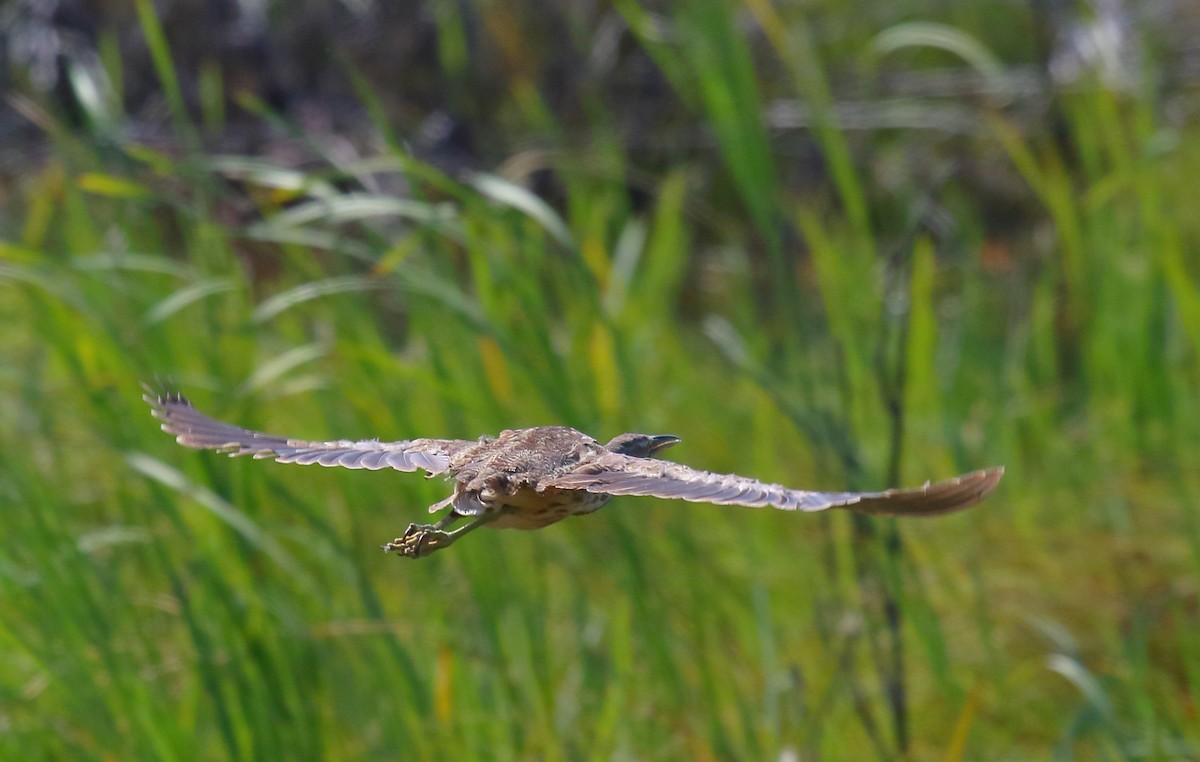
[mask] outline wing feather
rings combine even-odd
[[[819,511],[834,508],[845,508],[859,512],[888,515],[935,515],[960,510],[978,502],[995,488],[1003,474],[1003,467],[982,470],[912,489],[891,489],[880,492],[821,492],[797,490],[735,475],[707,472],[672,462],[607,453],[569,472],[543,481],[539,488],[580,489],[595,493],[618,495],[637,495],[752,507],[771,506],[782,510]]]
[[[212,419],[196,410],[186,398],[175,392],[152,393],[148,391],[143,398],[151,405],[153,415],[162,421],[162,430],[175,435],[179,444],[200,449],[213,449],[235,456],[249,455],[256,459],[273,459],[281,463],[314,464],[330,467],[376,470],[387,468],[403,471],[424,470],[431,474],[443,473],[449,468],[451,455],[472,442],[464,440],[418,439],[393,442],[343,440],[324,442],[285,438],[238,427]]]

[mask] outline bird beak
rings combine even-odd
[[[659,435],[651,438],[650,452],[652,455],[662,450],[672,446],[680,442],[681,438],[671,435]]]

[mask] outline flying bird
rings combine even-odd
[[[603,444],[575,429],[560,425],[508,430],[474,440],[422,438],[390,442],[374,440],[313,441],[275,436],[220,422],[197,411],[185,397],[174,391],[155,393],[148,388],[144,398],[166,431],[184,446],[288,463],[373,470],[424,471],[427,477],[444,474],[453,482],[453,494],[430,507],[430,513],[449,509],[439,521],[429,524],[411,523],[403,535],[383,545],[383,549],[416,559],[445,548],[478,527],[538,529],[572,516],[595,512],[615,495],[638,495],[698,502],[812,512],[838,507],[865,513],[899,516],[930,516],[958,511],[979,502],[995,488],[1003,474],[1003,467],[981,470],[913,489],[891,489],[879,492],[823,492],[798,490],[737,475],[712,473],[654,457],[681,441],[677,436],[624,433]],[[464,519],[469,521],[453,531],[449,527]]]

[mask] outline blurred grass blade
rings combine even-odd
[[[941,382],[936,354],[938,341],[935,297],[936,261],[933,243],[922,235],[916,241],[911,254],[911,269],[908,300],[908,315],[906,355],[904,366],[906,378],[903,384],[904,402],[907,422],[904,428],[910,442],[903,448],[906,453],[935,452],[941,428],[936,426],[941,420],[939,406]]]
[[[140,272],[167,275],[182,279],[194,280],[196,276],[195,270],[185,263],[173,260],[160,255],[152,255],[121,251],[101,251],[73,257],[70,265],[76,270],[84,272],[112,271],[121,271]]]
[[[0,285],[5,281],[34,285],[65,303],[82,311],[86,311],[87,305],[83,296],[70,282],[60,278],[51,277],[32,268],[17,264],[8,264],[0,261]]]
[[[81,553],[90,554],[101,550],[128,544],[145,544],[152,541],[152,535],[145,528],[114,525],[108,526],[80,535],[76,544]]]
[[[613,260],[606,289],[602,298],[606,314],[613,315],[620,313],[625,304],[626,298],[646,246],[647,232],[645,223],[637,218],[629,222],[622,230],[613,249]]]
[[[37,262],[42,258],[42,253],[34,248],[29,248],[0,240],[0,265],[6,261],[28,265]]]
[[[144,320],[147,325],[152,325],[163,321],[189,306],[215,294],[231,292],[241,288],[241,283],[233,279],[205,279],[182,289],[156,304],[146,313]]]
[[[1053,654],[1046,659],[1046,667],[1065,678],[1078,689],[1085,700],[1111,728],[1116,719],[1114,709],[1111,702],[1093,673],[1089,670],[1075,657],[1064,654]]]
[[[573,237],[561,217],[543,200],[528,190],[495,174],[473,173],[469,178],[470,184],[486,197],[519,211],[536,221],[561,244],[568,249],[575,249],[575,244]]]
[[[330,199],[317,199],[296,205],[271,217],[266,224],[273,227],[300,227],[316,222],[336,224],[358,221],[374,217],[396,217],[445,227],[455,219],[455,211],[447,204],[432,204],[406,199],[359,193],[361,194],[344,194]]]
[[[91,172],[82,174],[76,182],[80,189],[93,194],[118,199],[142,200],[150,198],[152,194],[148,188],[141,184],[127,179],[99,173]]]
[[[685,5],[688,9],[680,18],[680,34],[693,71],[692,80],[699,89],[723,156],[725,166],[736,182],[741,197],[767,246],[774,268],[774,288],[787,289],[782,261],[781,240],[776,199],[779,190],[763,117],[764,111],[749,45],[734,15],[735,5],[719,0],[689,0]]]
[[[196,133],[191,123],[179,78],[171,56],[168,40],[152,0],[135,0],[135,6],[139,23],[148,47],[157,77],[167,101],[176,132],[192,152],[196,154],[199,143]]]
[[[320,250],[334,251],[346,257],[365,262],[375,262],[375,252],[371,247],[337,232],[308,227],[285,227],[266,222],[258,222],[248,226],[239,233],[247,239],[286,245],[302,246]]]
[[[970,733],[980,709],[982,692],[981,685],[977,682],[967,694],[957,718],[943,758],[944,762],[960,762],[964,759]]]
[[[66,61],[67,76],[77,103],[91,129],[100,134],[111,134],[120,119],[120,104],[104,71],[100,66],[86,65],[79,60],[71,58]]]
[[[992,83],[993,88],[1004,87],[1004,69],[999,59],[978,39],[953,26],[930,22],[907,22],[890,27],[877,35],[870,43],[870,49],[876,56],[884,56],[895,51],[910,47],[931,47],[947,51],[961,58]]]
[[[259,365],[253,373],[239,389],[241,395],[264,389],[295,369],[303,365],[316,360],[328,354],[329,348],[320,344],[312,343],[293,348]]]
[[[775,5],[766,0],[746,0],[746,6],[755,16],[780,60],[784,63],[794,85],[814,117],[814,131],[849,224],[850,232],[856,236],[848,244],[874,250],[874,233],[870,215],[869,200],[847,137],[836,122],[832,89],[825,70],[825,64],[818,52],[818,41],[810,28],[808,17],[801,12],[784,21]]]
[[[210,490],[190,481],[181,472],[161,461],[139,452],[126,453],[126,461],[130,467],[149,478],[196,502],[228,526],[252,546],[270,558],[300,585],[315,589],[315,585],[309,576],[281,545],[264,532],[256,523],[232,505]]]
[[[275,295],[261,302],[252,314],[252,320],[256,323],[265,323],[293,307],[324,296],[345,293],[354,293],[384,288],[386,284],[380,280],[359,276],[343,276],[305,283]]]
[[[239,156],[210,156],[203,159],[202,163],[209,171],[254,185],[297,194],[303,193],[314,198],[329,198],[337,196],[337,189],[328,182],[314,177],[308,173],[276,165],[265,161]]]

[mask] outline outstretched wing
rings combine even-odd
[[[194,448],[219,450],[233,456],[251,455],[255,459],[273,459],[279,462],[374,470],[390,468],[400,471],[424,470],[431,474],[443,473],[449,468],[452,453],[472,443],[465,440],[418,439],[394,442],[381,442],[377,440],[319,442],[279,437],[238,427],[215,420],[197,411],[186,398],[175,392],[153,393],[148,390],[143,397],[151,406],[154,417],[163,421],[162,429],[176,436],[177,443]]]
[[[783,510],[819,511],[831,508],[843,508],[866,513],[903,516],[934,515],[952,512],[975,504],[994,489],[1003,474],[1003,467],[982,470],[912,489],[892,489],[880,492],[820,492],[796,490],[735,475],[719,474],[695,469],[673,462],[606,453],[565,474],[542,481],[540,488],[581,489],[590,492],[617,495],[636,495],[753,507],[770,506]]]

